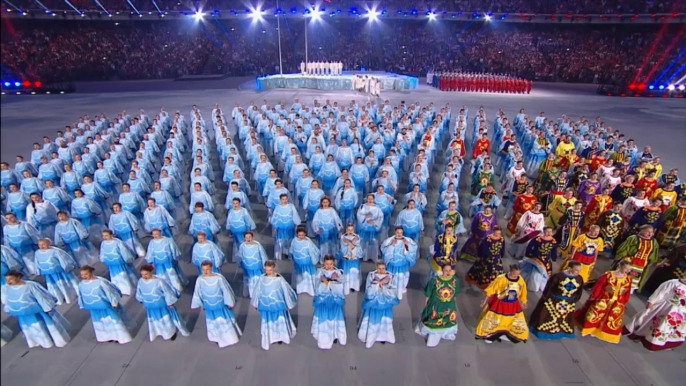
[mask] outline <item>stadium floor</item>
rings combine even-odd
[[[313,313],[311,298],[301,294],[298,306],[292,312],[299,332],[289,346],[274,345],[268,352],[260,349],[260,317],[245,298],[239,298],[235,312],[245,335],[237,345],[223,349],[207,341],[205,325],[199,311],[189,309],[192,285],[185,292],[177,307],[192,333],[190,337],[179,337],[175,342],[149,341],[144,309],[135,299],[125,298],[125,307],[138,324],[133,343],[96,343],[88,313],[74,304],[59,307],[71,323],[72,342],[63,349],[28,349],[15,320],[2,313],[2,321],[15,332],[15,337],[1,349],[0,381],[31,386],[134,386],[299,385],[462,385],[477,386],[500,385],[614,385],[667,386],[681,384],[686,374],[686,348],[653,354],[625,338],[616,346],[588,337],[559,341],[542,341],[533,337],[525,344],[496,343],[488,346],[473,337],[483,295],[465,287],[458,296],[459,330],[456,342],[444,342],[430,350],[413,330],[425,301],[421,288],[429,268],[424,258],[434,236],[436,192],[429,192],[420,262],[412,270],[408,294],[395,310],[396,343],[365,348],[356,336],[356,324],[361,312],[362,293],[353,293],[346,298],[347,346],[321,351],[309,332]],[[96,115],[104,111],[111,119],[124,108],[133,116],[142,108],[152,115],[162,106],[172,114],[176,109],[187,115],[194,103],[207,115],[216,102],[228,113],[236,103],[246,106],[251,100],[290,103],[296,97],[309,103],[313,98],[343,102],[367,100],[366,96],[349,92],[319,92],[312,90],[238,91],[236,82],[227,90],[199,83],[191,90],[188,82],[146,82],[144,87],[131,83],[131,87],[109,86],[105,93],[92,86],[87,93],[45,96],[2,96],[1,159],[12,162],[15,154],[29,155],[31,144],[75,121],[82,114]],[[512,120],[521,107],[531,116],[544,111],[550,119],[565,113],[572,118],[601,116],[607,124],[636,139],[639,147],[650,144],[654,154],[662,156],[664,168],[679,167],[686,174],[686,156],[684,150],[686,104],[680,99],[610,98],[596,95],[592,86],[537,85],[531,95],[516,95],[442,92],[423,86],[413,92],[391,92],[381,95],[396,105],[399,101],[441,104],[450,103],[455,115],[462,104],[469,106],[471,119],[480,105],[484,105],[491,128],[493,115],[502,107]],[[265,207],[253,204],[259,239],[270,253],[273,244],[264,229]],[[222,270],[238,294],[242,278],[236,264],[226,263]],[[634,295],[627,306],[627,318],[644,308],[645,299]],[[192,237],[182,236],[176,239],[186,257],[190,255]],[[438,156],[431,182],[436,186],[445,160]],[[290,280],[293,265],[289,262],[276,266]],[[230,251],[230,240],[225,232],[219,236],[222,249]],[[461,279],[469,268],[469,263],[460,262],[456,272]],[[181,265],[188,276],[195,277],[197,270],[186,262]],[[539,296],[530,292],[528,316]],[[223,206],[216,215],[222,226],[226,220]],[[461,199],[463,210],[468,194],[463,181]],[[225,187],[218,191],[218,202],[224,203]],[[608,268],[609,260],[598,261],[598,269]],[[363,263],[363,276],[372,268],[371,263]],[[406,192],[406,179],[399,192]],[[101,265],[95,274],[104,274]]]

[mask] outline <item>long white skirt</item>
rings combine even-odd
[[[452,341],[456,339],[456,337],[458,330],[458,326],[456,325],[450,328],[437,330],[431,329],[427,327],[420,321],[415,328],[416,333],[425,337],[427,341],[427,347],[436,347],[439,343],[441,339]]]
[[[296,328],[292,319],[288,311],[260,311],[261,319],[261,347],[265,350],[269,350],[270,344],[281,342],[285,344],[289,344],[291,339],[296,336]]]
[[[393,309],[381,310],[370,309],[369,311],[365,310],[361,319],[358,331],[358,338],[365,344],[366,348],[371,348],[375,342],[395,343],[395,338],[393,326]]]

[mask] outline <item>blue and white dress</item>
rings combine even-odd
[[[124,242],[118,239],[103,240],[100,246],[100,259],[108,268],[111,282],[125,295],[132,295],[138,279],[133,264],[135,257],[131,251],[127,247]]]
[[[345,225],[355,223],[355,209],[358,204],[358,195],[354,188],[351,187],[346,189],[342,188],[335,193],[334,200],[334,207],[339,211],[341,220]]]
[[[97,260],[98,252],[89,240],[89,232],[80,221],[70,218],[66,222],[59,221],[55,228],[55,243],[57,247],[62,247],[78,262],[79,266],[88,265],[93,265]]]
[[[359,233],[361,240],[361,245],[363,249],[363,257],[366,261],[371,259],[372,261],[377,262],[379,253],[379,245],[378,240],[384,221],[384,214],[380,208],[376,205],[363,204],[357,212],[357,230]]]
[[[221,268],[225,261],[225,256],[223,252],[214,242],[208,240],[202,243],[198,242],[193,245],[192,251],[191,262],[198,268],[200,276],[202,273],[201,264],[205,261],[210,261],[213,265],[213,272],[219,274],[221,273]]]
[[[296,238],[292,240],[289,253],[294,263],[294,268],[292,278],[292,284],[298,294],[306,293],[313,297],[315,293],[315,283],[316,265],[319,261],[320,257],[320,253],[318,248],[310,238],[305,237],[304,239]]]
[[[30,348],[39,346],[44,348],[59,347],[65,347],[71,338],[68,333],[69,324],[56,309],[57,304],[56,300],[47,290],[37,283],[32,281],[25,281],[25,284],[3,286],[2,301],[4,305],[4,311],[18,319],[19,325]]]
[[[343,271],[339,269],[327,270],[321,268],[317,270],[317,285],[315,295],[313,302],[314,310],[314,315],[312,323],[311,332],[314,337],[317,340],[319,349],[331,349],[336,339],[340,345],[345,345],[347,341],[347,337],[344,313],[345,297],[344,288],[344,278]],[[327,281],[322,281],[323,276]],[[335,273],[336,278],[332,278]]]
[[[271,344],[279,342],[289,344],[291,339],[296,336],[296,328],[290,314],[289,310],[295,307],[297,303],[297,294],[288,284],[282,276],[278,275],[273,276],[261,275],[258,280],[254,288],[251,303],[253,307],[257,308],[260,313],[261,321],[261,346],[264,350],[268,350]]]
[[[235,296],[227,280],[220,274],[211,274],[198,277],[192,299],[191,308],[195,309],[202,307],[205,312],[206,324],[208,340],[217,343],[222,348],[238,343],[242,333],[235,319],[233,309],[235,306]]]
[[[213,214],[207,211],[193,213],[190,224],[189,225],[188,234],[194,236],[195,243],[197,240],[197,236],[200,231],[204,231],[208,240],[213,242],[216,241],[216,235],[221,229],[220,225]]]
[[[181,295],[165,281],[154,276],[147,280],[141,278],[138,282],[136,293],[136,299],[143,304],[146,309],[150,341],[152,342],[158,336],[165,340],[169,340],[178,332],[184,336],[189,336],[190,334],[183,320],[179,315],[175,305]]]
[[[162,230],[162,235],[166,237],[172,237],[176,232],[176,222],[166,209],[160,205],[156,205],[153,209],[149,207],[145,209],[143,226],[145,231],[149,234],[156,228]]]
[[[155,274],[159,277],[165,280],[177,291],[182,292],[188,281],[177,263],[181,258],[181,253],[177,245],[173,239],[166,237],[162,237],[158,239],[153,238],[148,245],[146,260],[149,263],[154,265],[156,271]]]
[[[79,266],[72,257],[64,251],[55,247],[51,247],[48,249],[39,249],[35,253],[36,274],[45,276],[48,291],[56,298],[58,306],[65,302],[68,304],[77,297],[76,292],[78,284],[78,280],[72,271]]]
[[[26,210],[31,201],[29,196],[26,192],[18,191],[16,192],[9,192],[7,195],[7,201],[5,209],[7,212],[11,212],[16,214],[18,220],[22,221],[26,221]]]
[[[393,326],[393,307],[399,304],[400,300],[396,297],[398,292],[393,284],[396,280],[393,279],[393,275],[389,273],[381,274],[374,271],[367,275],[365,295],[362,306],[363,314],[359,324],[358,334],[358,338],[364,343],[367,348],[371,348],[375,342],[395,343],[395,338]],[[381,285],[379,284],[386,278],[390,278],[389,282]]]
[[[360,292],[361,280],[361,261],[364,251],[361,245],[361,238],[356,234],[351,235],[343,234],[340,239],[340,248],[337,252],[338,267],[343,271],[343,288],[345,295],[349,294],[351,290]]]
[[[250,243],[244,242],[239,246],[237,253],[243,272],[243,296],[252,298],[253,296],[255,286],[258,281],[260,276],[264,274],[264,264],[268,259],[266,252],[260,243],[254,240]]]
[[[53,188],[46,188],[43,192],[42,196],[43,200],[51,202],[57,209],[59,211],[68,211],[68,205],[71,201],[71,197],[67,194],[65,190],[59,187],[55,187]]]
[[[320,251],[320,258],[323,262],[323,257],[327,255],[335,256],[338,250],[338,243],[340,235],[340,232],[343,228],[343,224],[335,209],[331,208],[319,208],[313,218],[311,226],[313,231],[317,238],[318,244]]]
[[[398,299],[402,299],[402,295],[406,292],[410,274],[409,269],[416,264],[417,254],[417,245],[412,239],[405,237],[398,239],[394,236],[387,239],[382,243],[381,248],[384,261],[387,265],[387,269],[393,276],[393,284],[397,291],[397,295]]]
[[[130,213],[134,215],[138,221],[143,221],[143,212],[147,206],[141,195],[135,192],[130,191],[123,193],[119,196],[118,201],[122,207],[122,210]]]
[[[102,210],[98,204],[88,197],[82,196],[82,197],[73,199],[71,205],[71,217],[78,219],[89,231],[89,234],[100,235],[103,229]]]
[[[129,251],[139,257],[144,257],[146,252],[140,240],[139,233],[141,230],[141,225],[137,218],[132,214],[125,211],[111,214],[109,221],[109,229],[113,231],[116,237],[122,241]]]
[[[300,224],[301,220],[295,207],[291,203],[284,205],[279,204],[275,206],[270,220],[273,230],[273,234],[275,241],[275,252],[274,256],[276,260],[281,260],[282,254],[290,249],[291,241],[295,236],[295,227]]]
[[[34,226],[38,231],[42,237],[52,240],[55,234],[55,226],[58,222],[57,209],[50,201],[44,201],[40,203],[29,203],[26,209],[27,217],[27,222]]]
[[[245,240],[245,233],[254,230],[256,227],[255,223],[247,209],[241,206],[239,209],[229,209],[227,216],[226,229],[232,233],[233,239],[233,255],[232,259],[234,263],[240,262],[240,255],[237,253],[240,246]]]
[[[0,286],[5,286],[6,282],[5,275],[12,270],[22,272],[26,277],[25,265],[18,253],[10,247],[4,245],[0,245],[0,265],[1,269],[0,276]]]
[[[396,218],[395,226],[402,226],[405,236],[411,239],[416,243],[419,243],[421,235],[424,229],[424,224],[422,214],[417,208],[411,209],[408,208],[401,211]]]
[[[36,274],[35,259],[35,252],[38,248],[38,241],[40,237],[37,230],[30,224],[26,222],[20,222],[16,224],[6,224],[3,228],[3,244],[13,248],[22,258],[29,274]]]
[[[84,280],[80,282],[78,286],[79,296],[79,308],[89,310],[95,333],[96,341],[101,342],[116,341],[122,345],[133,340],[127,327],[129,321],[121,303],[122,295],[118,289],[112,283],[105,279],[100,277],[96,277],[92,280]]]

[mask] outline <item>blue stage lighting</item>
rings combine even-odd
[[[20,87],[21,85],[21,83],[19,82],[14,82],[14,86],[16,87]]]
[[[659,85],[659,90],[662,90],[666,87],[664,85]]]
[[[651,90],[655,89],[654,88],[654,85],[650,85],[649,88]]]
[[[9,82],[4,82],[4,86],[6,87],[10,87],[11,83]]]

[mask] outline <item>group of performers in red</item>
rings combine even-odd
[[[429,83],[443,91],[477,92],[530,94],[533,87],[533,81],[507,75],[502,75],[478,73],[446,72],[440,73],[428,73]]]

